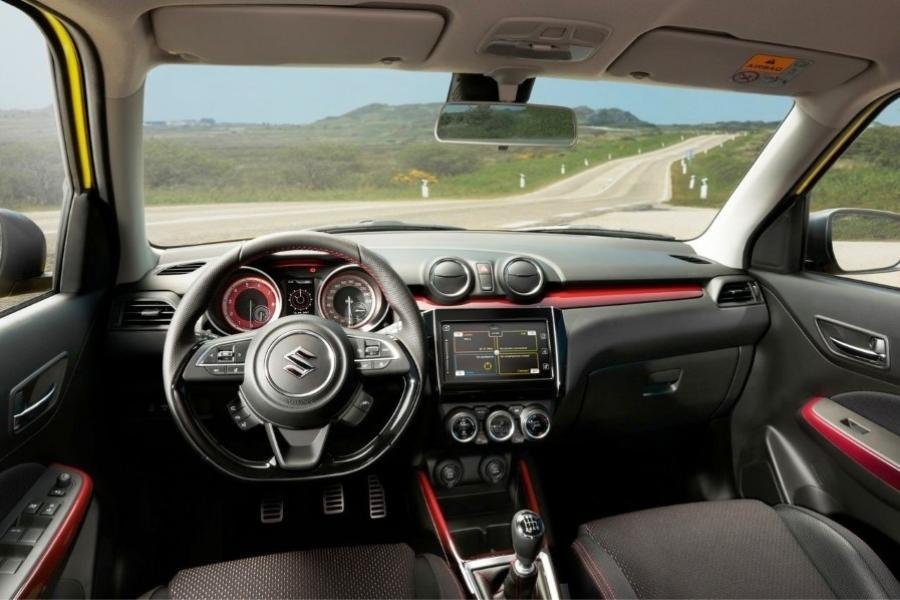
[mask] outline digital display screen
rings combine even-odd
[[[507,381],[549,379],[553,377],[553,358],[550,332],[546,321],[500,321],[496,322],[444,322],[441,326],[441,337],[444,380],[448,382],[483,381]]]
[[[296,279],[289,279],[284,282],[286,314],[313,314],[315,309],[314,283],[313,279],[300,278]]]

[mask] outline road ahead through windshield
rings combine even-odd
[[[716,210],[673,207],[665,205],[671,194],[669,170],[672,163],[681,159],[690,149],[696,154],[716,147],[735,136],[731,134],[714,134],[694,137],[658,150],[609,161],[534,191],[510,197],[479,199],[424,199],[416,200],[265,202],[163,206],[146,207],[146,225],[149,239],[168,247],[197,242],[198,230],[209,229],[214,240],[242,239],[276,231],[354,223],[363,219],[398,220],[414,223],[436,223],[472,229],[513,229],[527,227],[562,225],[600,225],[606,227],[671,233],[681,238],[691,238],[703,232]],[[36,212],[29,214],[48,235],[48,249],[55,247],[57,214]]]

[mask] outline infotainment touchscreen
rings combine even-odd
[[[493,322],[443,322],[440,327],[444,382],[485,381],[511,381],[549,379],[553,377],[554,362],[551,335],[546,321],[497,321]]]

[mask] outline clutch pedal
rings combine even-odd
[[[342,483],[338,483],[327,486],[323,489],[322,498],[323,513],[326,515],[335,515],[344,513],[345,509],[344,489]]]
[[[369,515],[371,519],[381,519],[387,516],[385,491],[377,475],[371,474],[367,478],[368,492]]]

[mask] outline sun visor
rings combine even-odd
[[[444,26],[444,18],[436,13],[422,10],[376,9],[347,7],[273,6],[181,6],[160,8],[151,13],[152,24],[158,46],[164,51],[192,62],[238,65],[326,64],[365,65],[383,62],[416,64],[425,61],[439,39]]]
[[[628,77],[662,83],[760,93],[795,96],[825,91],[839,85],[865,70],[869,64],[868,60],[821,52],[736,39],[729,36],[664,28],[646,33],[629,46],[625,51],[608,69],[609,74],[619,77]]]

